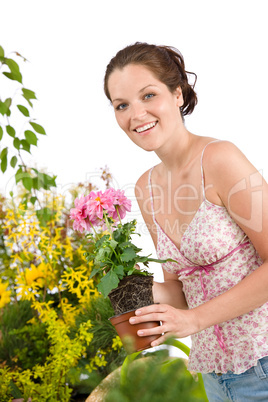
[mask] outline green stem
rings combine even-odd
[[[96,236],[98,236],[98,234],[95,229],[92,223],[91,222],[90,220],[89,222]]]
[[[115,208],[116,207],[117,214],[119,219],[120,224],[122,224],[121,218],[118,210],[118,206],[116,204]]]

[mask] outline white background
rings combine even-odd
[[[115,187],[126,189],[128,195],[133,197],[133,186],[139,176],[158,161],[157,157],[136,147],[117,126],[112,109],[103,92],[103,78],[107,64],[119,49],[137,41],[174,46],[182,52],[188,70],[196,73],[198,77],[196,88],[199,101],[193,116],[186,117],[186,127],[196,134],[230,140],[240,148],[267,179],[268,173],[267,143],[268,129],[267,119],[268,73],[267,45],[268,33],[267,0],[201,0],[181,1],[137,0],[133,1],[111,0],[94,1],[88,0],[23,0],[2,0],[0,8],[0,43],[7,53],[17,51],[30,61],[22,66],[25,87],[35,91],[39,100],[34,105],[34,113],[37,121],[45,127],[48,136],[41,137],[38,146],[33,153],[32,163],[52,174],[57,175],[58,191],[65,193],[72,184],[85,181],[95,176],[101,167],[108,166],[113,176]],[[143,235],[142,242],[145,254],[154,253],[152,243],[145,230],[136,205],[133,200],[133,216],[139,220],[139,230]],[[6,176],[0,175],[0,188],[6,195],[12,186],[10,170]],[[157,265],[155,269],[157,277],[161,267]]]

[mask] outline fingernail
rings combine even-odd
[[[134,313],[137,315],[141,315],[141,311],[139,310],[138,310]]]
[[[135,318],[131,317],[129,320],[129,321],[131,324],[135,323]]]
[[[136,333],[139,335],[143,335],[144,333],[144,332],[140,330]]]

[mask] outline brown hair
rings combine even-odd
[[[139,64],[146,67],[163,83],[167,86],[172,93],[179,87],[181,87],[183,95],[184,103],[181,109],[182,116],[184,116],[192,113],[197,103],[197,96],[194,88],[197,78],[196,74],[186,71],[183,57],[179,51],[173,47],[152,45],[150,44],[137,42],[134,44],[126,47],[118,52],[111,60],[107,66],[104,81],[104,91],[109,100],[111,100],[108,85],[108,81],[111,73],[116,69],[122,69],[129,64]],[[194,83],[192,86],[188,81],[188,75],[192,75],[195,77]]]

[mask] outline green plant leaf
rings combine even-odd
[[[7,124],[6,129],[7,133],[12,137],[14,138],[16,133],[15,130],[12,126],[8,125]]]
[[[132,249],[134,248],[128,247],[125,249],[124,249],[123,253],[121,255],[121,260],[125,262],[128,262],[136,258],[136,254],[134,250]]]
[[[119,278],[120,279],[122,279],[124,275],[124,267],[121,265],[117,266],[115,266],[114,271]]]
[[[13,145],[18,151],[20,148],[20,139],[16,137],[15,137],[13,141]]]
[[[22,83],[22,76],[20,72],[19,66],[13,59],[5,58],[4,60],[4,64],[5,64],[9,67],[10,71],[11,72],[5,72],[3,73],[8,79],[19,81],[17,82]]]
[[[15,179],[17,185],[18,183],[18,182],[22,180],[24,173],[21,167],[20,167],[15,174]]]
[[[119,282],[119,280],[117,276],[113,271],[114,270],[110,270],[107,274],[102,277],[100,282],[97,287],[98,289],[104,297],[107,297],[111,290],[116,288]]]
[[[57,176],[51,176],[44,173],[39,172],[37,169],[33,168],[32,169],[37,175],[35,179],[35,184],[34,188],[38,189],[43,188],[47,190],[51,188],[49,187],[56,187],[56,181],[55,183],[56,177]]]
[[[21,139],[23,140],[20,140],[21,145],[23,150],[27,151],[27,152],[31,153],[30,150],[30,145],[27,140]]]
[[[0,142],[2,140],[3,134],[3,130],[1,126],[0,127]]]
[[[12,168],[16,168],[15,167],[17,163],[17,157],[15,156],[14,155],[11,159],[10,164]]]
[[[142,351],[138,351],[127,356],[124,361],[120,371],[120,382],[121,386],[122,386],[126,385],[127,381],[127,376],[129,368],[129,365],[139,356]]]
[[[4,50],[0,45],[0,58],[4,58]]]
[[[47,222],[51,219],[54,214],[54,212],[49,208],[45,207],[38,210],[36,212],[37,217],[42,227],[46,226]]]
[[[37,146],[37,142],[38,140],[36,136],[32,131],[28,130],[26,130],[24,134],[27,142],[32,145],[33,145]]]
[[[24,187],[29,191],[31,191],[31,190],[33,186],[33,181],[31,177],[30,178],[29,174],[25,173],[23,177],[22,178],[22,182]]]
[[[35,131],[39,134],[46,135],[46,133],[43,127],[40,125],[36,123],[32,122],[30,122],[31,125]]]
[[[190,348],[186,345],[178,340],[171,337],[172,338],[168,338],[164,343],[164,344],[171,345],[177,348],[182,351],[189,357],[190,352]]]
[[[31,107],[33,107],[33,105],[31,101],[31,99],[37,99],[35,93],[31,90],[24,88],[22,88],[23,97],[24,97]]]
[[[3,173],[6,171],[7,167],[7,161],[8,163],[7,158],[7,156],[5,155],[1,160],[1,169]]]
[[[31,116],[30,115],[29,111],[25,106],[21,105],[17,105],[17,107],[22,114],[27,117]]]
[[[0,112],[3,116],[5,115],[10,116],[11,113],[10,108],[12,102],[11,98],[7,98],[3,103],[0,99]]]
[[[8,152],[8,148],[6,147],[3,149],[2,150],[0,154],[0,158],[1,160],[5,157],[7,156]]]
[[[90,277],[89,275],[89,280],[93,278],[96,274],[100,272],[100,269],[98,267],[94,267],[91,272]]]
[[[34,205],[37,200],[37,197],[34,196],[30,198],[30,202]]]

